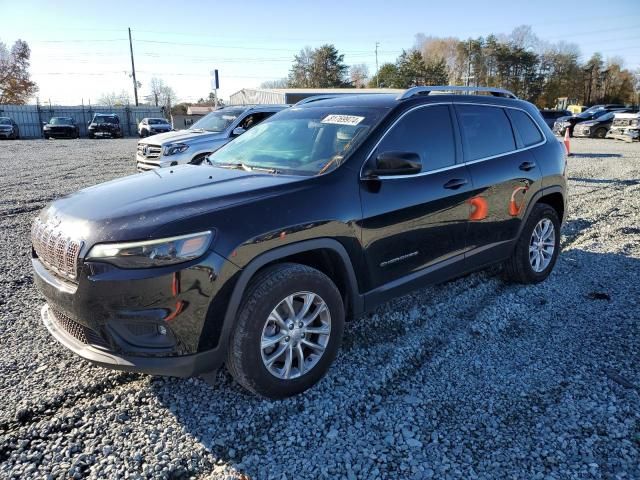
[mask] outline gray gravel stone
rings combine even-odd
[[[515,478],[530,479],[599,478],[640,479],[640,301],[640,145],[601,140],[571,140],[575,155],[569,159],[570,197],[562,239],[563,252],[551,277],[540,285],[505,285],[495,268],[403,296],[346,325],[344,346],[328,376],[309,392],[275,403],[252,397],[236,386],[224,370],[214,375],[214,387],[200,379],[185,380],[114,372],[87,364],[53,341],[38,320],[42,300],[34,288],[30,264],[29,229],[36,212],[54,198],[93,184],[134,172],[135,140],[28,141],[0,142],[0,346],[0,385],[3,407],[0,411],[0,478],[197,478],[201,479],[382,478]]]

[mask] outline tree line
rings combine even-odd
[[[580,62],[580,52],[577,45],[563,42],[551,43],[538,38],[528,26],[520,26],[507,35],[501,34],[463,40],[455,37],[440,38],[418,34],[414,45],[401,53],[395,61],[381,65],[377,73],[370,77],[365,64],[347,66],[343,56],[334,45],[326,44],[314,49],[306,47],[295,56],[287,78],[262,83],[262,88],[333,88],[356,87],[405,88],[422,85],[463,85],[500,87],[510,90],[520,97],[546,108],[554,107],[560,97],[584,105],[600,103],[634,103],[640,90],[640,70],[636,73],[624,68],[622,59],[618,57],[605,58],[598,52],[585,62]]]

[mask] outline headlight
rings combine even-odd
[[[172,144],[165,147],[163,152],[165,156],[169,156],[172,155],[186,151],[189,147],[185,144],[180,143],[176,144]]]
[[[639,120],[633,120],[630,122],[630,126],[638,126],[639,124]]]
[[[156,267],[175,264],[195,259],[204,254],[211,243],[213,236],[211,231],[160,239],[132,242],[103,244],[96,244],[87,255],[86,260],[110,263],[121,268],[143,268]]]

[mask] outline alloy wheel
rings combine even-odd
[[[311,370],[321,359],[329,341],[331,330],[331,318],[328,306],[320,296],[311,292],[298,292],[288,296],[277,304],[268,317],[263,329],[260,348],[263,364],[272,375],[283,380],[288,380],[300,377]]]
[[[555,228],[553,222],[547,218],[543,218],[538,222],[533,230],[529,246],[529,259],[532,269],[537,273],[543,272],[549,265],[552,261],[555,249]]]

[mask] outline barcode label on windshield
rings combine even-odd
[[[333,124],[354,126],[359,124],[365,117],[358,116],[344,115],[333,114],[325,117],[321,122],[325,124]]]

